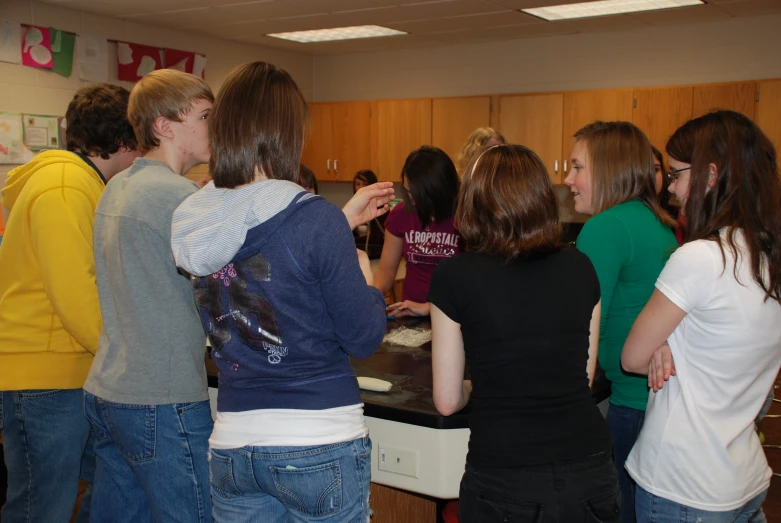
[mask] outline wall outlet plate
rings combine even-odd
[[[417,478],[417,451],[394,447],[382,444],[378,444],[378,466],[379,470]]]

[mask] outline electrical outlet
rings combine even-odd
[[[380,444],[378,445],[379,451],[379,469],[384,471],[408,476],[417,478],[417,451],[407,450]]]

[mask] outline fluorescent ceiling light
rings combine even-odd
[[[551,21],[592,17],[674,8],[704,4],[703,0],[601,0],[581,3],[536,8],[522,9],[523,12]]]
[[[408,33],[396,30],[385,27],[374,25],[365,25],[363,26],[357,26],[314,30],[267,34],[266,36],[304,43],[368,38],[401,35]]]

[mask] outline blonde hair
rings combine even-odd
[[[171,69],[164,69],[151,72],[144,76],[131,91],[128,106],[128,117],[138,141],[138,150],[145,153],[159,146],[160,142],[155,133],[154,126],[155,120],[161,116],[171,121],[181,122],[190,109],[193,103],[199,100],[206,100],[214,102],[214,96],[208,85],[201,79],[191,74]]]
[[[476,153],[481,149],[492,139],[496,140],[500,146],[507,143],[502,134],[490,127],[481,127],[474,130],[467,139],[463,146],[461,151],[457,159],[458,176],[463,176],[466,168]]]
[[[635,199],[640,200],[650,209],[663,224],[672,227],[676,223],[662,207],[656,194],[655,185],[654,158],[651,144],[643,131],[630,122],[608,122],[596,121],[578,130],[573,137],[578,141],[583,141],[587,149],[592,181],[592,203],[596,214],[622,203]]]

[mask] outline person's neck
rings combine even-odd
[[[190,171],[196,164],[191,159],[183,158],[179,152],[175,151],[173,147],[168,147],[167,144],[161,143],[161,146],[151,150],[143,155],[144,158],[161,162],[167,164],[173,171],[181,176]]]
[[[98,155],[93,156],[88,156],[89,160],[93,163],[104,177],[106,181],[110,180],[115,175],[122,170],[123,170],[116,160],[115,156],[111,155],[108,159],[103,159]]]

